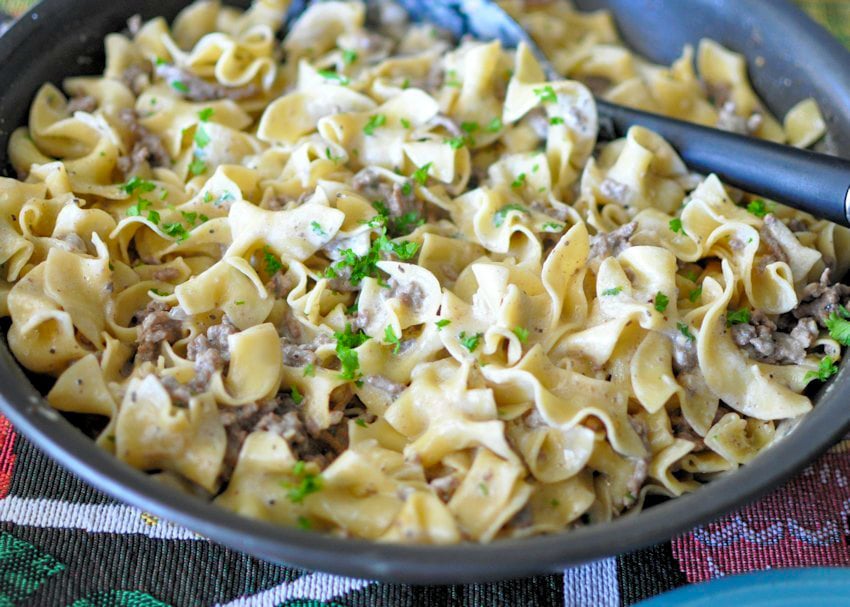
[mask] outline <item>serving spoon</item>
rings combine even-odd
[[[715,173],[724,182],[746,191],[755,193],[792,207],[845,226],[850,226],[850,162],[840,158],[741,135],[619,105],[596,97],[600,128],[599,138],[610,140],[623,135],[633,126],[642,126],[657,133],[672,145],[690,168],[701,173]],[[524,42],[538,60],[548,80],[559,80],[563,78],[523,27],[492,0],[397,0],[414,21],[430,22],[446,30],[458,39],[465,35],[484,40],[498,39],[505,47],[514,48]],[[296,0],[289,8],[287,26],[310,4],[311,0]]]

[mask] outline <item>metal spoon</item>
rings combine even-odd
[[[624,135],[631,126],[639,125],[656,132],[671,144],[689,167],[701,173],[715,173],[726,183],[746,191],[759,194],[792,207],[845,226],[850,226],[850,162],[840,158],[732,133],[622,106],[597,98],[596,102],[600,125],[600,139],[611,139]],[[505,47],[514,48],[524,41],[538,60],[548,79],[557,81],[562,78],[528,33],[506,12],[491,0],[397,0],[414,21],[428,22],[448,31],[458,39],[467,34],[484,41],[498,39]],[[310,4],[312,0],[293,0],[288,14],[287,26]]]

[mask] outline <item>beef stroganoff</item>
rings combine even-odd
[[[805,147],[824,135],[825,124],[814,100],[803,100],[779,123],[752,92],[743,58],[706,39],[668,68],[650,64],[622,46],[609,13],[580,14],[564,1],[503,3],[533,35],[566,79],[548,83],[528,48],[504,49],[495,41],[453,40],[429,25],[410,23],[397,5],[327,2],[312,5],[280,43],[276,36],[287,7],[283,0],[258,0],[245,13],[210,2],[192,3],[174,21],[130,19],[127,32],[107,36],[105,73],[42,86],[32,103],[28,125],[15,130],[7,152],[19,179],[0,178],[3,313],[11,318],[8,343],[24,368],[56,378],[46,399],[59,411],[98,416],[105,421],[96,442],[128,464],[243,515],[320,532],[394,542],[446,543],[529,536],[604,521],[641,507],[647,495],[678,496],[753,459],[813,407],[805,386],[829,378],[850,338],[849,287],[833,282],[848,270],[848,230],[693,174],[662,138],[640,127],[616,142],[598,143],[594,95],[654,112]]]

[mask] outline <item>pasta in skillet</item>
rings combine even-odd
[[[13,133],[8,152],[19,179],[0,178],[0,310],[11,319],[8,343],[23,367],[56,378],[46,399],[59,411],[94,415],[105,420],[96,442],[128,464],[247,516],[321,532],[392,542],[446,543],[529,536],[607,520],[642,506],[647,494],[677,496],[747,462],[789,430],[813,406],[803,390],[813,381],[828,379],[850,338],[847,286],[832,282],[850,267],[849,230],[724,186],[715,176],[693,175],[663,138],[638,127],[616,142],[598,143],[594,93],[616,102],[795,145],[809,146],[825,133],[815,101],[802,101],[780,124],[750,89],[743,58],[706,39],[669,68],[649,64],[622,46],[608,13],[579,14],[565,2],[505,2],[566,77],[549,83],[527,48],[503,49],[496,41],[452,41],[429,26],[412,24],[395,4],[381,4],[372,15],[358,2],[325,2],[311,6],[280,44],[275,37],[287,7],[284,0],[258,0],[245,13],[207,1],[186,7],[170,27],[163,19],[131,20],[128,32],[107,36],[105,73],[43,86],[34,99],[27,124]]]

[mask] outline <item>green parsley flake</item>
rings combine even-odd
[[[442,319],[435,322],[435,323],[438,329],[438,332],[440,330],[451,323],[451,320],[447,319]]]
[[[486,496],[489,494],[489,490],[487,485],[486,484],[482,482],[483,483],[479,483],[478,488],[482,495]]]
[[[140,197],[137,203],[131,206],[127,209],[126,214],[129,217],[141,216],[142,213],[150,207],[152,203],[149,201]]]
[[[197,223],[198,217],[198,213],[194,212],[180,211],[182,217],[191,225],[189,226],[193,226]]]
[[[173,88],[180,93],[185,94],[189,92],[189,88],[183,81],[175,80],[171,82],[172,89]]]
[[[694,341],[695,337],[686,323],[682,322],[677,322],[677,328],[683,336],[684,336],[690,341]]]
[[[238,306],[245,305],[246,302],[243,300],[238,300],[233,303]]]
[[[351,65],[356,62],[358,58],[358,54],[355,50],[345,49],[342,54],[343,61],[345,65]]]
[[[207,191],[204,196],[203,199],[204,203],[208,203],[212,202],[213,198],[214,198],[211,192]]]
[[[401,346],[401,342],[400,338],[396,335],[392,326],[388,324],[385,329],[384,338],[384,343],[389,344],[394,346],[393,350],[393,354],[398,354]]]
[[[677,233],[681,233],[682,235],[686,235],[682,222],[680,218],[674,218],[669,221],[669,228],[672,232]]]
[[[521,327],[515,327],[512,331],[517,337],[521,343],[526,344],[528,339],[529,333],[528,329]]]
[[[546,103],[552,102],[553,103],[557,101],[557,96],[552,86],[547,84],[546,86],[538,88],[533,89],[534,94],[537,95],[541,102]]]
[[[336,353],[341,365],[341,369],[340,378],[350,380],[359,380],[359,360],[358,353],[354,350],[371,338],[361,331],[354,333],[351,330],[351,325],[347,323],[343,333],[336,332],[334,335],[337,341],[336,348]]]
[[[494,117],[487,125],[486,130],[491,133],[496,133],[502,130],[503,126],[502,120],[498,117]]]
[[[423,186],[427,183],[428,175],[430,169],[433,164],[432,162],[429,162],[424,165],[420,167],[413,173],[412,177],[415,182],[422,186]]]
[[[771,210],[765,200],[761,199],[754,199],[748,203],[747,207],[747,211],[759,218],[765,217]]]
[[[743,308],[736,311],[727,311],[726,322],[727,326],[731,326],[739,324],[744,324],[749,323],[751,315],[749,309]]]
[[[515,180],[511,183],[511,187],[515,189],[520,188],[525,184],[526,180],[526,174],[523,172],[518,175]]]
[[[476,350],[483,335],[482,333],[477,333],[472,335],[468,335],[463,331],[459,333],[458,338],[462,346],[463,346],[471,353]]]
[[[202,159],[195,157],[189,166],[189,172],[194,176],[201,175],[207,171],[207,165]]]
[[[465,121],[461,123],[460,127],[463,132],[470,134],[478,131],[480,127],[478,123],[473,121]]]
[[[493,222],[496,227],[499,227],[503,225],[509,212],[517,212],[527,214],[530,212],[522,205],[514,203],[510,203],[502,207],[495,212],[493,218]]]
[[[349,84],[350,81],[349,78],[342,74],[340,74],[333,70],[324,69],[317,72],[321,77],[328,81],[332,81],[344,86]]]
[[[315,377],[315,366],[313,363],[309,363],[304,367],[303,376],[306,377]]]
[[[143,193],[151,192],[156,188],[155,184],[147,180],[142,179],[136,176],[134,176],[125,184],[120,187],[126,194],[132,194],[136,191]]]
[[[170,193],[168,190],[163,189],[163,190],[160,194],[159,199],[163,201],[165,201],[168,197]]]
[[[565,228],[564,224],[559,223],[555,222],[547,222],[542,225],[542,230],[546,232],[561,232]]]
[[[663,293],[659,291],[656,295],[654,299],[654,307],[658,312],[662,313],[666,310],[669,303],[669,297]]]
[[[386,116],[383,114],[376,114],[371,116],[363,127],[363,131],[366,135],[370,136],[374,135],[375,129],[382,126],[386,123]]]
[[[206,122],[210,120],[214,114],[214,109],[210,107],[206,107],[208,108],[204,108],[198,112],[198,117],[202,122]]]
[[[556,117],[558,116],[554,117],[551,117],[549,121],[550,125],[561,125],[565,123],[564,119],[561,117]]]
[[[175,222],[162,225],[162,231],[178,241],[182,241],[188,238],[189,234],[185,227],[180,222]]]
[[[266,273],[271,276],[275,274],[283,268],[283,264],[281,262],[275,255],[267,245],[263,250],[263,257]]]
[[[300,392],[297,387],[293,385],[290,390],[291,392],[291,397],[296,405],[300,405],[303,401],[304,397]]]
[[[400,122],[403,128],[408,129],[412,128],[411,127],[411,123],[408,119],[404,118],[400,118]]]
[[[700,286],[696,289],[692,290],[689,294],[689,299],[692,303],[696,303],[701,297],[702,293],[702,286]]]
[[[850,345],[850,322],[846,319],[850,318],[850,313],[841,305],[838,315],[836,312],[831,312],[825,323],[831,337],[837,341],[842,345],[846,346]]]
[[[207,146],[211,141],[209,136],[203,126],[199,125],[196,129],[194,136],[194,141],[198,148],[203,148]]]
[[[408,181],[406,181],[402,186],[401,191],[402,189],[402,193],[406,196],[409,196],[412,192],[412,183]]]
[[[368,426],[367,422],[362,418],[356,418],[355,423],[359,426],[363,428],[367,428]]]
[[[327,235],[326,231],[323,228],[317,221],[311,221],[311,227],[312,231],[319,236],[323,237]]]
[[[465,146],[467,141],[465,136],[463,135],[444,140],[452,149],[457,150],[461,149]]]
[[[622,292],[623,288],[622,286],[615,286],[617,287],[610,288],[603,291],[602,294],[604,296],[615,296]]]
[[[306,472],[304,462],[299,460],[293,468],[293,473],[298,481],[297,484],[284,483],[283,487],[288,490],[287,495],[288,499],[293,503],[302,503],[306,497],[313,493],[318,492],[322,487],[322,480],[321,476]]]
[[[457,71],[452,69],[446,71],[446,77],[444,83],[445,86],[452,87],[461,87],[461,82],[459,81]]]
[[[838,367],[834,364],[834,360],[830,357],[826,355],[819,363],[817,371],[808,371],[804,377],[804,381],[808,382],[816,379],[822,382],[827,380],[838,372]]]
[[[297,519],[297,525],[299,529],[306,530],[312,530],[312,524],[310,520],[306,517],[300,514]]]
[[[409,88],[411,83],[409,78],[405,78],[402,83],[401,86],[402,89],[407,89]]]

